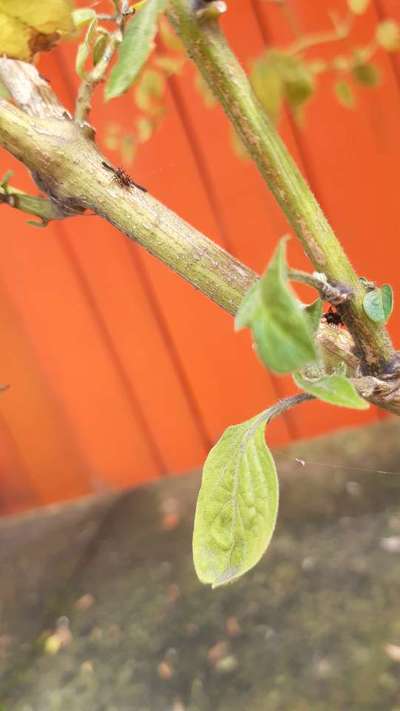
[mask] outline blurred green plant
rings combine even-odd
[[[380,48],[388,52],[400,52],[400,24],[392,19],[381,20],[376,26],[374,34],[366,45],[343,52],[342,46],[338,53],[327,59],[324,51],[319,59],[315,57],[316,50],[346,40],[346,46],[351,43],[352,31],[357,18],[366,12],[370,4],[369,0],[348,0],[348,14],[340,19],[335,13],[326,11],[332,28],[310,34],[301,31],[289,0],[264,0],[279,6],[294,37],[293,43],[286,47],[270,47],[249,64],[249,77],[255,92],[268,116],[274,123],[278,123],[284,107],[288,107],[300,125],[304,120],[304,111],[307,104],[318,91],[318,84],[321,77],[326,74],[332,82],[333,95],[344,109],[354,110],[357,106],[358,89],[377,86],[382,79],[375,58]],[[150,139],[161,123],[166,111],[166,91],[168,78],[181,72],[187,58],[181,43],[162,12],[165,7],[164,0],[143,0],[129,7],[129,13],[138,15],[129,19],[119,50],[119,57],[105,85],[105,99],[110,100],[129,90],[138,114],[129,135],[124,127],[115,128],[115,124],[107,129],[105,139],[107,147],[118,152],[125,163],[132,163],[138,146]],[[106,48],[108,28],[101,24],[102,19],[110,19],[102,15],[97,15],[94,8],[82,8],[72,13],[77,30],[85,29],[85,38],[78,48],[76,64],[78,75],[83,77],[88,59],[94,66],[99,62]],[[212,109],[217,102],[200,73],[196,69],[194,79],[196,88],[202,96],[207,107]],[[231,129],[233,147],[238,157],[245,158],[249,156],[235,131]]]

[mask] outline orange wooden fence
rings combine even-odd
[[[0,381],[11,385],[0,401],[0,510],[4,513],[191,470],[201,464],[208,449],[228,424],[242,421],[294,389],[289,378],[277,378],[264,370],[253,355],[247,333],[234,334],[231,319],[161,264],[96,217],[74,218],[39,231],[27,225],[25,216],[4,206],[1,211],[0,299],[1,329]],[[300,129],[286,113],[281,120],[282,132],[360,273],[380,282],[392,283],[398,297],[400,125],[400,66],[398,59],[382,52],[378,58],[383,80],[377,89],[357,89],[358,109],[352,112],[339,106],[332,93],[332,80],[326,77],[307,108],[305,125]],[[166,118],[152,139],[140,148],[133,168],[134,176],[158,198],[256,270],[263,269],[278,239],[289,227],[252,165],[235,157],[226,120],[219,108],[207,109],[193,84],[193,68],[187,63],[181,76],[169,80]],[[234,0],[222,23],[235,50],[246,65],[270,43],[284,43],[291,39],[279,8],[264,0]],[[342,427],[371,421],[380,416],[374,408],[365,413],[341,410],[315,403],[276,421],[269,427],[269,441],[275,445]],[[41,68],[69,108],[76,92],[73,45],[66,44],[41,59]],[[106,129],[114,120],[130,131],[136,110],[129,94],[104,106],[98,95],[93,116],[100,144],[115,163],[118,159],[103,146]],[[313,31],[329,27],[328,8],[344,13],[345,0],[291,0],[303,29]],[[398,0],[375,0],[367,14],[358,20],[350,44],[367,42],[379,17],[400,17]],[[22,188],[32,188],[25,169],[2,152],[1,169],[15,169],[14,183]],[[293,267],[307,265],[294,239],[288,254]],[[399,338],[398,316],[394,316],[390,325],[393,336]],[[339,53],[338,44],[328,52]]]

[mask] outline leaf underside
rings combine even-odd
[[[197,503],[193,539],[193,552],[195,569],[200,581],[216,587],[233,581],[250,569],[258,562],[266,550],[275,526],[278,508],[278,482],[275,465],[271,454],[265,443],[264,432],[265,422],[260,423],[257,417],[242,424],[229,427],[209,454],[204,465],[202,483]]]

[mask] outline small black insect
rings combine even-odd
[[[343,322],[339,313],[330,307],[329,309],[322,317],[325,322],[331,325],[338,326],[343,325]]]
[[[134,186],[144,192],[147,192],[147,189],[133,181],[132,179],[125,170],[119,167],[115,168],[108,164],[104,161],[102,161],[102,166],[113,173],[113,178],[111,178],[121,186],[119,187],[128,188]]]

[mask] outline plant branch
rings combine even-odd
[[[32,116],[64,119],[71,116],[66,108],[61,104],[45,78],[41,76],[34,65],[23,61],[0,57],[0,77],[2,82],[6,87],[17,105],[25,112]]]
[[[121,33],[119,29],[107,37],[107,43],[103,54],[100,60],[86,75],[79,87],[76,101],[75,114],[74,118],[78,123],[83,124],[87,123],[88,118],[91,108],[91,101],[93,93],[96,87],[103,79],[116,49],[120,43],[121,39]]]
[[[191,0],[169,0],[167,8],[168,17],[209,86],[220,102],[246,148],[291,224],[316,270],[324,273],[331,284],[344,284],[353,290],[353,297],[340,307],[341,315],[352,334],[365,372],[377,372],[383,370],[394,360],[395,354],[389,337],[384,327],[369,320],[363,310],[364,289],[340,243],[337,239],[322,210],[274,127],[265,114],[254,94],[244,71],[229,47],[216,21],[200,22],[196,16]]]
[[[0,145],[24,163],[32,172],[41,189],[49,195],[50,201],[56,209],[69,214],[87,209],[105,219],[129,238],[136,241],[152,254],[229,313],[235,315],[244,295],[257,278],[256,274],[152,197],[134,186],[128,187],[121,185],[103,165],[104,159],[92,141],[88,140],[77,124],[64,114],[62,119],[32,116],[4,100],[0,100]],[[351,335],[343,329],[334,329],[321,322],[318,339],[322,349],[350,364],[353,372],[359,374],[359,363]],[[377,378],[364,383],[370,400],[395,413],[400,415],[400,395],[396,401],[394,383],[385,383]],[[387,388],[381,398],[381,387]],[[2,65],[0,60],[0,79]]]
[[[324,274],[316,272],[312,274],[299,270],[293,269],[288,269],[288,279],[294,281],[305,284],[317,290],[323,300],[327,301],[333,305],[338,306],[342,304],[351,298],[353,292],[350,288],[344,285],[333,285],[328,282]]]
[[[30,220],[29,223],[39,226],[46,226],[50,221],[64,218],[68,216],[57,204],[50,200],[39,196],[32,196],[21,191],[14,187],[7,185],[7,188],[0,186],[0,204],[4,204],[28,214],[33,215],[40,218],[42,222],[34,223]]]
[[[260,414],[255,421],[252,428],[256,429],[263,421],[267,423],[273,419],[283,414],[294,407],[307,401],[316,400],[315,396],[309,393],[302,392],[295,395],[280,400],[261,413]]]
[[[340,21],[333,16],[332,19],[334,23],[333,29],[300,36],[295,41],[288,49],[287,51],[292,54],[299,54],[307,50],[315,47],[340,41],[346,38],[351,32],[354,16],[350,14],[348,18],[345,20]]]
[[[46,192],[62,210],[88,209],[103,217],[129,237],[135,240],[210,298],[218,303],[231,314],[235,313],[246,291],[257,276],[213,242],[179,218],[150,195],[134,187],[126,188],[113,179],[113,174],[103,166],[104,157],[98,151],[93,142],[88,140],[73,121],[35,118],[29,116],[6,101],[0,99],[0,144],[21,161],[32,171],[41,189]]]

